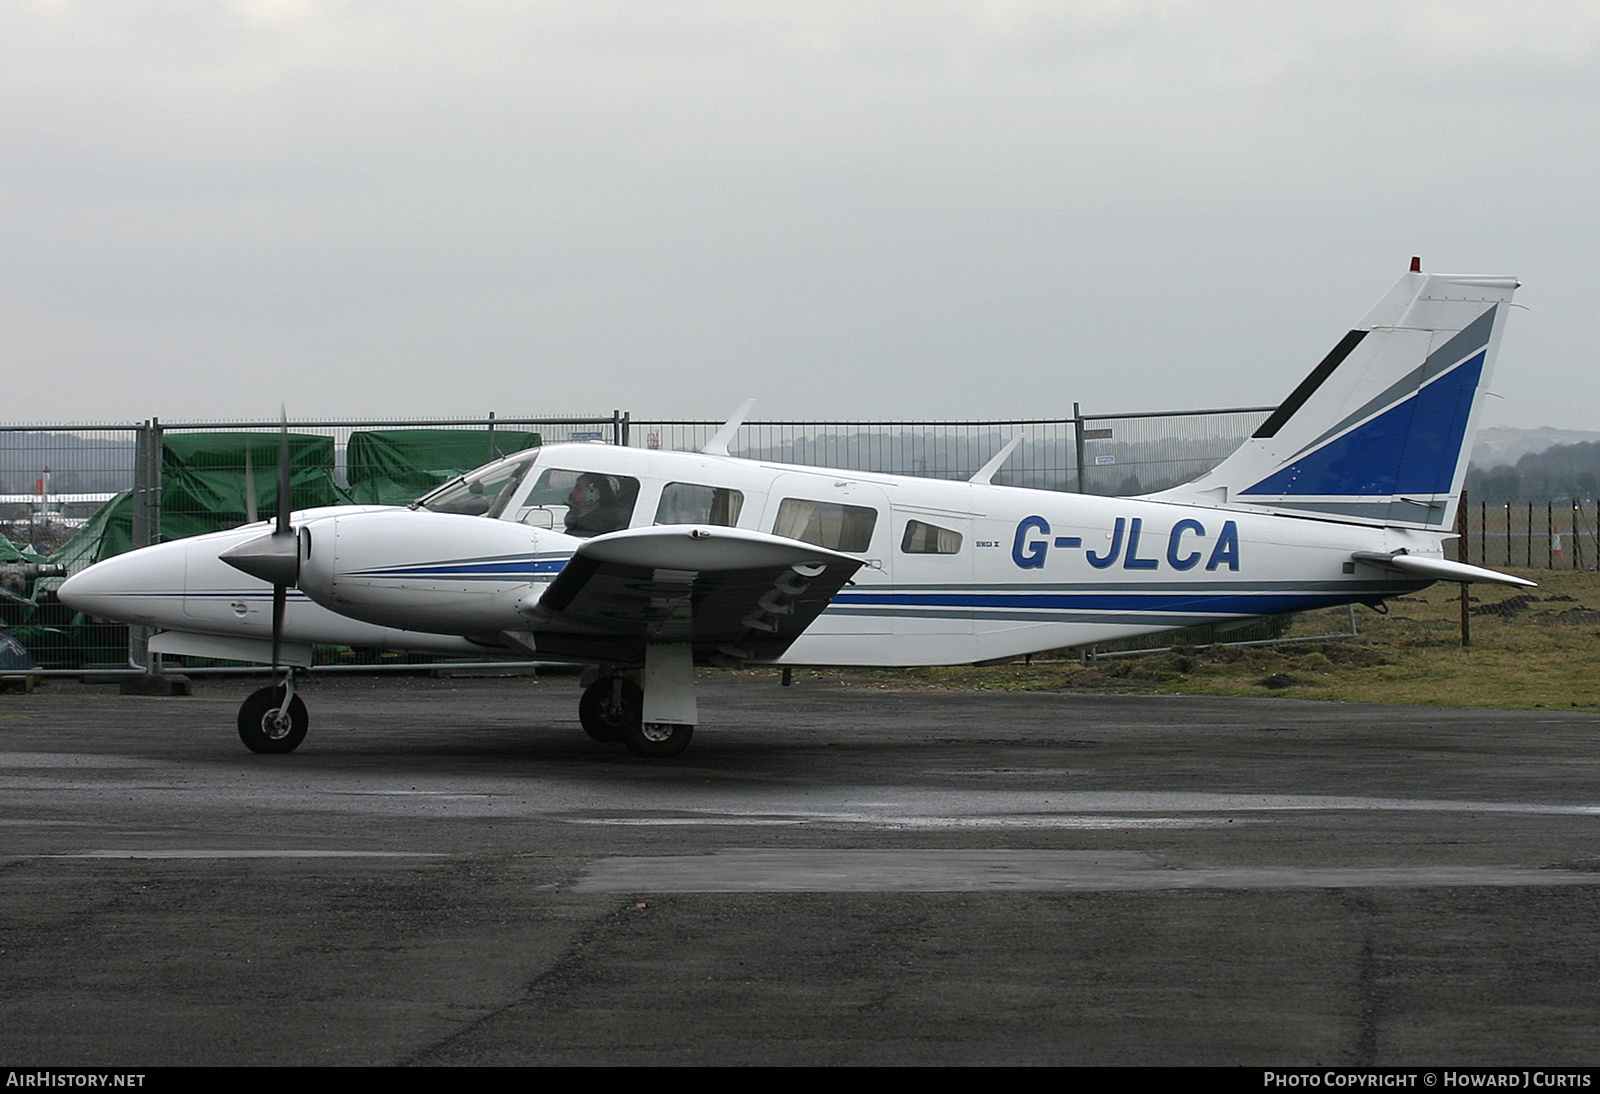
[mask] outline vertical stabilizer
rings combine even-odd
[[[1165,500],[1241,508],[1246,506],[1366,522],[1444,530],[1452,527],[1480,404],[1488,384],[1516,278],[1505,276],[1425,274],[1414,270],[1404,276],[1355,329],[1348,332],[1255,433],[1227,460],[1191,483],[1153,496]]]

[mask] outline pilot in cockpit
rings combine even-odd
[[[590,536],[618,530],[627,527],[631,515],[633,498],[622,496],[631,480],[625,480],[620,491],[616,481],[609,476],[585,473],[578,477],[567,499],[568,509],[565,520],[565,531],[571,535]]]

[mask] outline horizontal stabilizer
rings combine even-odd
[[[1538,586],[1536,582],[1496,571],[1459,562],[1436,558],[1377,552],[1359,551],[1352,554],[1353,560],[1386,568],[1408,574],[1421,576],[1436,580],[1459,582],[1483,582],[1530,588]]]

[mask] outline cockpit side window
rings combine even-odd
[[[533,462],[532,457],[492,464],[464,476],[423,497],[415,504],[434,512],[481,516],[498,517]]]
[[[629,527],[640,488],[639,480],[628,476],[610,475],[596,472],[551,468],[542,473],[522,503],[525,512],[521,519],[528,523],[537,523],[529,518],[538,513],[549,514],[549,527],[560,527],[570,535],[588,537]]]
[[[736,526],[743,502],[743,495],[739,490],[685,483],[669,483],[663,490],[655,518],[656,525],[705,524],[731,527]]]

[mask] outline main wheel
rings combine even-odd
[[[688,746],[692,737],[694,726],[685,724],[635,722],[624,730],[622,737],[623,743],[634,755],[646,758],[670,758],[681,754]]]
[[[289,701],[286,718],[280,718],[285,691],[283,685],[271,685],[251,693],[241,705],[238,717],[238,729],[241,740],[252,752],[273,754],[290,753],[304,740],[308,726],[307,708],[297,694]]]
[[[583,730],[595,740],[606,744],[623,740],[626,729],[630,726],[638,726],[642,715],[643,691],[638,685],[625,677],[605,676],[590,685],[582,694],[579,705],[579,715]]]

